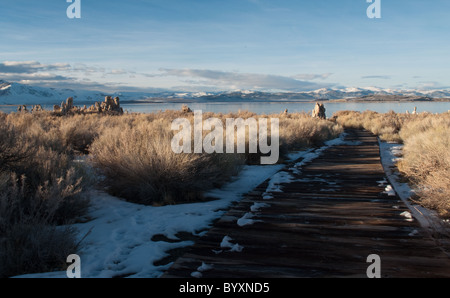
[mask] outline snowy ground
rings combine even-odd
[[[92,204],[89,215],[93,219],[86,223],[73,225],[78,229],[80,239],[84,238],[81,251],[79,253],[81,260],[81,277],[86,278],[110,278],[115,276],[144,277],[159,277],[170,265],[156,267],[153,263],[167,256],[169,250],[192,245],[193,241],[182,241],[175,236],[181,232],[185,232],[200,235],[208,229],[214,220],[221,217],[232,203],[241,199],[242,195],[250,191],[280,170],[285,165],[274,165],[272,166],[246,166],[235,180],[221,189],[216,189],[209,192],[205,195],[217,199],[206,202],[157,207],[146,206],[129,203],[109,195],[101,191],[92,191]],[[66,278],[66,271],[19,276],[29,278]],[[154,235],[163,235],[172,241],[151,241]]]
[[[327,148],[334,145],[347,144],[342,133],[340,138],[327,142],[323,148],[292,153],[287,157],[292,161],[303,158],[287,171],[283,169],[284,165],[262,166],[246,166],[236,179],[221,189],[212,190],[206,195],[218,199],[205,202],[158,207],[145,206],[126,202],[100,191],[92,191],[92,204],[89,215],[92,219],[88,222],[75,225],[79,232],[79,237],[82,242],[82,248],[79,253],[81,260],[81,278],[108,278],[119,276],[142,278],[158,278],[171,264],[155,267],[154,262],[167,257],[170,250],[192,245],[193,241],[184,241],[176,237],[181,232],[190,233],[200,236],[208,230],[214,220],[220,218],[233,203],[241,199],[242,195],[250,191],[270,177],[269,185],[263,197],[269,204],[260,203],[255,205],[236,223],[240,226],[254,224],[253,213],[270,206],[271,193],[282,190],[280,185],[294,179],[289,172],[300,173],[302,165],[315,159]],[[386,191],[391,193],[395,190],[410,208],[413,215],[426,227],[433,225],[433,214],[415,205],[411,205],[408,200],[412,192],[407,185],[398,182],[393,167],[400,149],[399,145],[380,142],[383,164],[388,175],[390,184],[386,186]],[[29,278],[66,278],[66,271],[19,276]],[[232,243],[232,239],[225,236],[219,248],[241,249],[239,245]],[[154,235],[164,236],[171,241],[153,240]],[[199,268],[199,272],[195,272],[200,278],[203,268]],[[408,218],[411,213],[403,215]],[[387,180],[379,183],[387,184]]]

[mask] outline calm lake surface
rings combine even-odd
[[[311,112],[314,108],[315,102],[243,102],[237,103],[231,102],[217,102],[215,103],[190,103],[186,104],[193,110],[201,110],[205,112],[227,113],[247,110],[259,114],[265,114],[280,113],[287,109],[290,112]],[[398,113],[412,112],[416,106],[418,112],[423,112],[440,113],[450,111],[450,102],[422,102],[400,103],[329,103],[325,102],[326,112],[329,117],[335,112],[344,110],[363,111],[369,110],[381,113],[385,113],[392,110]],[[129,112],[135,112],[148,113],[169,110],[180,110],[183,105],[182,103],[147,103],[143,104],[123,104],[123,108]]]
[[[287,109],[290,112],[311,112],[314,108],[315,102],[219,102],[209,103],[199,102],[192,102],[188,103],[122,103],[123,109],[129,112],[148,113],[169,110],[180,110],[183,105],[187,105],[193,110],[200,110],[204,112],[227,113],[247,110],[259,114],[267,114],[280,113]],[[327,116],[331,117],[334,112],[345,110],[362,111],[370,110],[381,113],[385,113],[391,110],[398,113],[412,112],[416,106],[418,112],[442,113],[450,110],[450,102],[409,102],[399,103],[395,102],[383,103],[379,102],[375,103],[366,103],[358,102],[354,103],[344,102],[325,102],[326,112]],[[0,106],[0,111],[7,113],[13,112],[17,110],[17,106]],[[52,110],[53,106],[42,105],[45,110]],[[31,111],[31,105],[27,108]]]

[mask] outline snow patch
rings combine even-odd
[[[203,276],[201,272],[196,271],[191,273],[191,277],[198,278],[202,278],[202,276]]]
[[[215,267],[212,265],[207,264],[203,262],[202,261],[202,265],[197,268],[197,271],[202,272],[204,272],[212,270]]]
[[[285,183],[289,183],[293,181],[293,176],[289,173],[285,171],[280,171],[271,177],[269,184],[266,190],[266,193],[273,192],[282,192],[281,185],[281,184]]]
[[[384,192],[383,193],[387,194],[389,196],[396,196],[396,193],[391,185],[387,185]]]
[[[234,244],[230,242],[230,241],[234,240],[232,238],[228,236],[224,236],[224,237],[220,245],[221,248],[230,248],[229,252],[240,252],[242,251],[244,247],[239,245],[238,243]]]
[[[251,225],[255,223],[255,222],[259,222],[259,220],[253,220],[254,214],[250,212],[248,212],[241,218],[237,220],[237,222],[238,226],[243,227],[241,226]]]
[[[261,203],[256,203],[256,202],[251,206],[250,210],[253,212],[257,212],[260,211],[261,208],[267,208],[271,206],[269,204]]]
[[[319,157],[325,150],[333,146],[344,145],[350,145],[356,142],[346,141],[345,138],[347,135],[347,133],[342,133],[338,138],[331,140],[325,142],[325,145],[320,148],[313,151],[309,150],[304,152],[304,154],[300,157],[304,158],[299,162],[294,165],[294,169],[297,169],[297,171],[300,171],[301,167],[307,163],[308,163]]]
[[[377,181],[379,187],[384,187],[388,182],[385,177],[383,180],[379,181]]]
[[[313,151],[313,149],[307,149],[309,150],[300,151],[289,153],[287,154],[286,159],[289,162],[295,161],[301,158],[304,158],[305,156]]]
[[[274,198],[272,195],[266,192],[262,195],[262,198],[265,200],[269,200]]]
[[[407,221],[413,221],[413,219],[412,215],[409,211],[405,211],[400,214],[400,215],[406,218]]]
[[[192,241],[182,241],[176,236],[181,232],[190,233],[199,237],[206,232],[214,221],[222,216],[233,202],[240,200],[242,196],[255,188],[281,169],[284,165],[263,166],[255,165],[244,167],[238,176],[231,182],[219,189],[215,189],[205,193],[205,197],[217,198],[211,201],[158,207],[140,205],[127,202],[100,191],[92,191],[90,195],[92,203],[88,215],[92,220],[88,222],[73,225],[78,231],[79,241],[84,237],[79,254],[82,262],[81,273],[82,278],[108,278],[126,275],[133,278],[158,278],[172,265],[154,266],[155,262],[168,256],[168,250],[194,245]],[[19,277],[26,278],[45,278],[66,277],[66,271],[24,275]],[[162,235],[174,241],[151,241],[154,235]],[[229,251],[240,251],[244,248],[237,244],[231,246]]]

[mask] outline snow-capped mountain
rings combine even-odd
[[[90,92],[82,91],[77,91],[69,89],[60,89],[31,86],[15,83],[11,83],[0,80],[0,104],[22,105],[23,104],[58,104],[69,97],[81,99],[84,101],[94,101],[94,98],[103,95],[99,92],[89,91]]]
[[[298,101],[342,99],[349,100],[355,99],[364,100],[431,100],[431,98],[450,98],[450,90],[429,90],[425,91],[417,90],[399,90],[385,89],[374,87],[367,87],[363,88],[351,87],[338,89],[326,88],[305,92],[269,92],[245,90],[216,92],[189,92],[162,90],[158,90],[154,92],[116,92],[108,93],[97,91],[64,89],[50,88],[26,85],[17,83],[12,83],[0,80],[0,105],[11,105],[58,104],[72,96],[77,104],[91,104],[96,101],[102,101],[105,96],[119,96],[122,101],[165,101],[184,100],[209,101]]]
[[[102,101],[107,96],[119,96],[123,100],[139,100],[146,99],[150,97],[162,96],[167,97],[174,93],[127,92],[115,92],[109,93],[98,91],[82,90],[62,89],[33,86],[16,83],[12,83],[0,80],[0,105],[32,105],[39,104],[48,105],[59,104],[63,101],[72,96],[77,104],[91,104],[97,101]]]

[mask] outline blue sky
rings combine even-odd
[[[450,89],[450,1],[438,0],[429,1],[413,0],[381,0],[382,19],[369,19],[365,12],[370,4],[364,0],[149,0],[108,1],[104,0],[81,0],[81,19],[69,19],[65,12],[70,3],[64,0],[0,0],[0,79],[38,85],[90,89],[101,89],[106,91],[160,88],[191,90],[219,90],[242,89],[304,91],[327,87],[362,87],[371,86],[400,89],[418,88],[437,89]]]

